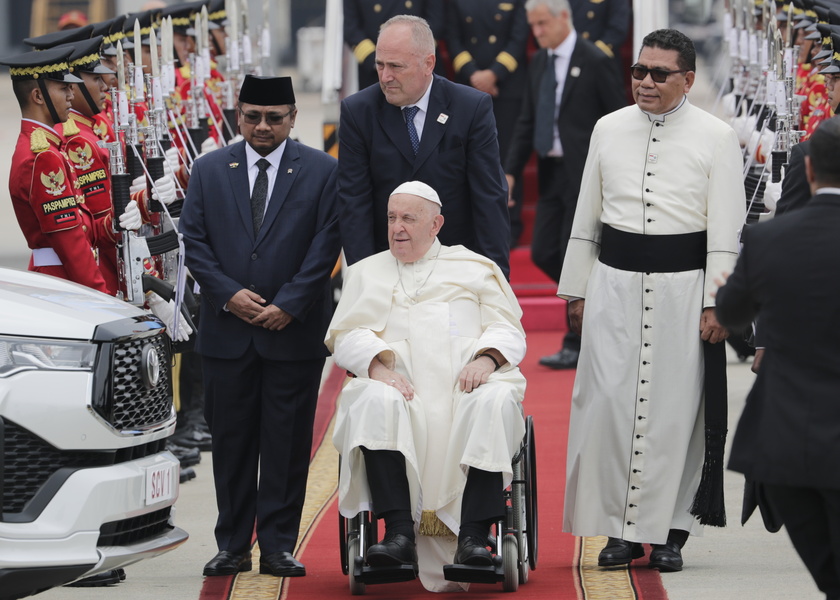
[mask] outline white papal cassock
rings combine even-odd
[[[564,530],[580,536],[607,535],[628,541],[664,544],[670,528],[700,533],[701,527],[689,512],[700,478],[704,455],[703,381],[704,375],[702,343],[699,333],[702,308],[713,306],[714,279],[732,270],[738,253],[738,231],[743,222],[745,207],[741,154],[736,135],[728,125],[686,101],[667,115],[650,115],[634,105],[604,116],[594,129],[569,244],[558,289],[560,297],[585,299],[581,353],[574,386],[568,446]],[[604,225],[622,232],[652,236],[707,231],[705,269],[670,273],[650,273],[619,270],[598,261]]]
[[[339,304],[325,339],[338,365],[357,375],[342,390],[332,442],[342,455],[339,489],[340,514],[350,518],[362,510],[373,510],[360,446],[373,450],[397,450],[405,456],[417,537],[421,581],[427,590],[445,591],[467,586],[443,580],[442,566],[452,562],[456,546],[455,536],[425,536],[430,524],[439,519],[456,535],[459,528],[461,499],[469,467],[502,473],[505,487],[512,481],[512,460],[525,433],[521,405],[526,383],[517,366],[526,353],[525,338],[520,322],[521,309],[503,274],[492,261],[460,246],[445,247],[436,240],[424,257],[414,263],[400,263],[387,250],[348,267]],[[490,348],[498,349],[510,363],[490,375],[488,382],[469,394],[458,390],[458,377],[463,367],[480,351]],[[395,388],[367,377],[369,365],[377,355],[385,365],[408,378],[416,389],[414,399],[407,402]]]

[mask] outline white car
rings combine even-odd
[[[0,269],[0,552],[0,600],[20,598],[94,574],[116,568],[172,550],[187,540],[187,533],[173,525],[173,506],[178,496],[179,462],[165,447],[165,440],[174,430],[176,418],[172,402],[170,341],[161,322],[150,314],[114,298],[64,280],[28,272]]]

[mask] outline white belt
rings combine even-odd
[[[53,248],[41,248],[37,249],[33,249],[33,266],[39,267],[52,266],[61,266],[63,263]]]

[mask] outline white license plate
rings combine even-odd
[[[149,505],[168,500],[174,498],[177,490],[174,480],[173,472],[177,467],[172,464],[150,466],[145,469],[146,473],[145,500],[146,505]]]

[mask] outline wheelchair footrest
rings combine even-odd
[[[370,585],[377,584],[393,583],[409,581],[416,579],[418,574],[418,566],[410,564],[384,567],[373,567],[365,565],[361,556],[357,556],[354,560],[354,576],[357,581]]]
[[[444,578],[449,581],[469,583],[483,583],[494,584],[498,582],[504,581],[504,571],[501,556],[493,556],[493,566],[476,566],[457,564],[445,565],[443,568]]]

